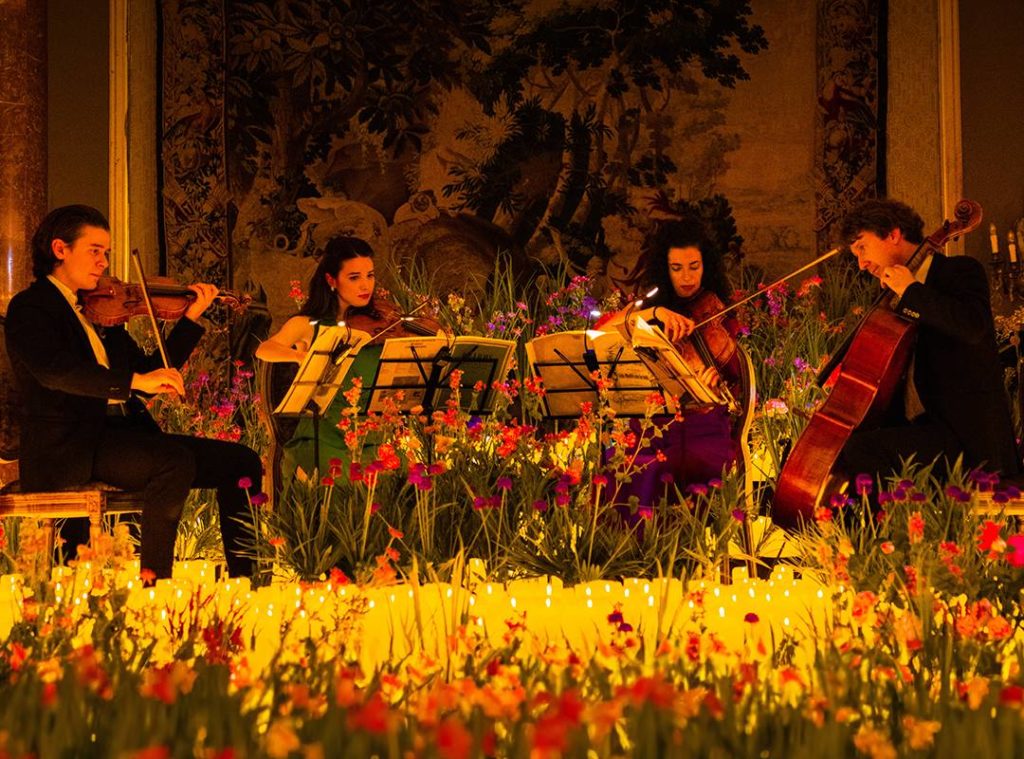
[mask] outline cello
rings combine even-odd
[[[917,325],[897,315],[899,297],[888,291],[882,294],[865,316],[846,345],[836,353],[841,359],[836,381],[828,398],[812,415],[806,427],[794,445],[780,473],[776,488],[772,512],[773,521],[781,526],[792,528],[813,520],[814,510],[834,492],[837,477],[834,472],[838,457],[853,431],[876,421],[890,405],[905,375],[915,343]],[[982,209],[978,203],[961,199],[954,211],[954,219],[943,222],[942,226],[919,245],[905,265],[915,272],[927,257],[940,251],[947,242],[976,228],[981,223]]]

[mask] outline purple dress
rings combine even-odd
[[[637,498],[637,506],[646,510],[658,505],[665,496],[671,503],[676,497],[676,489],[683,493],[690,484],[703,484],[722,475],[723,468],[735,462],[739,454],[739,445],[734,436],[733,419],[723,405],[707,409],[685,412],[680,422],[670,415],[653,416],[653,424],[663,430],[660,438],[652,438],[650,428],[630,470],[630,482],[622,482],[617,491],[615,483],[609,483],[609,495],[628,522],[633,523],[636,519],[628,504],[632,495]],[[739,391],[740,367],[738,354],[734,351],[717,366],[723,380],[735,394]],[[667,306],[680,313],[690,314],[689,305],[709,295],[705,290],[693,297]],[[740,324],[733,317],[725,317],[720,326],[734,339]],[[629,427],[639,439],[641,428],[640,420],[633,419]]]

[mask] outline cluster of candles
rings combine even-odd
[[[1021,274],[1021,265],[1018,248],[1024,241],[1018,240],[1018,236],[1013,227],[1007,231],[1007,254],[1005,262],[1000,252],[998,231],[995,224],[991,222],[989,229],[991,252],[991,262],[996,288],[1013,298],[1018,290],[1019,286],[1017,281]]]
[[[749,578],[745,567],[733,569],[731,585],[703,580],[684,582],[674,578],[601,580],[566,586],[556,578],[532,578],[500,584],[478,580],[465,586],[442,583],[405,583],[381,587],[362,587],[351,584],[278,582],[254,589],[246,579],[216,580],[215,566],[203,561],[177,563],[174,578],[145,589],[128,567],[112,583],[129,590],[125,622],[141,636],[169,637],[171,628],[185,618],[197,619],[194,609],[201,600],[200,625],[231,615],[243,629],[243,640],[253,643],[247,662],[258,673],[282,647],[310,639],[327,643],[345,626],[347,642],[353,641],[364,672],[419,650],[445,660],[451,636],[466,623],[494,646],[501,646],[508,631],[524,627],[534,641],[564,646],[583,653],[593,650],[610,635],[626,633],[642,638],[648,652],[655,651],[663,637],[707,630],[732,650],[760,641],[769,646],[785,637],[810,640],[827,626],[837,594],[849,590],[827,588],[780,565],[768,579]],[[55,603],[66,604],[87,623],[90,595],[98,592],[89,566],[54,570]],[[24,591],[19,576],[0,577],[0,640],[20,617]]]

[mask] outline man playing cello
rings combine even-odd
[[[838,466],[850,476],[865,472],[873,476],[889,474],[911,455],[924,464],[943,456],[949,464],[962,454],[965,464],[1010,476],[1018,474],[1020,467],[997,349],[986,274],[981,263],[969,256],[930,255],[912,272],[906,265],[924,240],[922,218],[906,204],[891,200],[870,200],[855,208],[844,221],[842,233],[862,270],[866,270],[899,297],[896,313],[918,325],[917,337],[902,391],[898,388],[886,418],[878,428],[854,430],[843,449]]]

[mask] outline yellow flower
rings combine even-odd
[[[989,683],[987,679],[979,676],[975,676],[963,686],[969,708],[972,710],[977,710],[988,695],[989,691]]]
[[[941,723],[937,721],[918,720],[913,717],[908,715],[903,718],[902,724],[906,734],[906,738],[910,747],[915,750],[922,750],[932,746],[935,733],[941,729]]]
[[[266,749],[267,755],[276,759],[283,759],[301,747],[301,743],[292,726],[290,720],[282,719],[277,719],[270,726],[266,735]]]
[[[882,732],[864,723],[854,737],[854,745],[860,752],[869,756],[873,759],[896,759],[897,753],[886,735]]]

